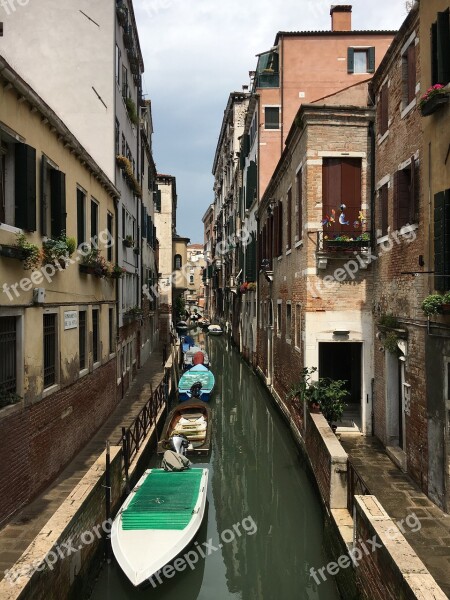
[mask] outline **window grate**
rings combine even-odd
[[[56,314],[47,314],[43,316],[44,334],[44,389],[56,383]]]
[[[16,357],[16,317],[0,317],[0,390],[7,392],[15,393],[17,384],[16,381],[17,370]]]
[[[79,314],[79,363],[80,361],[79,369],[82,370],[86,368],[86,311],[80,311]]]
[[[98,348],[99,344],[99,310],[95,308],[92,312],[93,339],[93,361],[94,363],[98,362],[99,358],[99,352]]]

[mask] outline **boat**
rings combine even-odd
[[[208,328],[208,333],[211,335],[221,335],[223,332],[222,328],[218,325],[209,325]]]
[[[168,563],[180,554],[191,542],[199,529],[205,512],[208,477],[208,468],[192,468],[182,471],[166,471],[162,469],[147,469],[120,509],[113,523],[111,531],[111,542],[114,555],[119,565],[134,586],[147,585],[153,576]]]
[[[188,370],[195,364],[202,364],[209,368],[209,357],[203,349],[198,346],[192,346],[184,353],[183,362],[183,366],[184,370]],[[197,353],[201,353],[203,356],[203,362],[198,363],[198,358],[195,362],[194,360]]]
[[[187,336],[182,337],[181,341],[183,354],[189,350],[189,349],[195,345],[195,343],[194,339],[190,336],[186,335]]]
[[[161,439],[158,444],[157,453],[162,454],[168,449],[174,450],[177,446],[171,441],[174,436],[184,436],[190,444],[186,446],[186,454],[194,454],[200,455],[209,453],[211,444],[211,410],[208,405],[201,401],[197,400],[189,400],[178,405],[169,413],[161,435]]]
[[[215,383],[215,379],[213,374],[208,368],[203,365],[195,365],[181,376],[178,385],[178,392],[180,402],[187,400],[196,398],[206,402],[209,401],[211,393]]]
[[[176,327],[177,331],[181,332],[183,331],[187,331],[188,329],[188,324],[184,321],[179,321],[178,323],[177,321]]]

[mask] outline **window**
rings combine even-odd
[[[177,254],[176,254],[174,258],[174,269],[176,270],[181,269],[182,265],[182,259],[181,255]]]
[[[378,112],[378,132],[380,136],[384,135],[388,129],[389,108],[388,105],[388,85],[386,82],[381,88],[379,97]]]
[[[44,344],[44,389],[50,387],[56,383],[57,379],[56,361],[57,351],[57,331],[56,327],[57,321],[56,314],[43,314]]]
[[[434,197],[434,261],[435,281],[434,285],[435,289],[442,292],[450,289],[450,246],[449,242],[450,234],[450,189],[437,193]]]
[[[379,236],[386,236],[388,233],[388,184],[385,184],[380,188],[379,193],[379,213],[380,217],[379,226]]]
[[[265,130],[272,129],[270,130],[276,129],[274,130],[280,129],[280,107],[265,107],[264,111],[265,111]]]
[[[300,170],[296,177],[296,198],[297,208],[296,231],[296,240],[301,240],[303,236],[302,234],[303,230],[303,223],[302,188],[302,170]]]
[[[29,231],[36,231],[36,152],[34,148],[20,143],[0,129],[0,222]]]
[[[194,283],[194,276],[192,275],[190,275],[190,284],[193,285]]]
[[[289,341],[291,340],[291,336],[292,316],[292,306],[290,302],[289,301],[286,305],[286,340]]]
[[[98,234],[98,205],[96,201],[92,199],[91,202],[91,241],[93,241],[97,240]]]
[[[107,227],[108,237],[107,256],[107,260],[111,262],[113,261],[113,242],[114,238],[113,223],[113,216],[112,214],[108,212],[107,215]]]
[[[246,197],[245,208],[248,209],[250,208],[256,197],[257,191],[257,165],[255,161],[250,161],[250,163],[246,173],[246,192],[245,190]]]
[[[287,195],[287,207],[286,230],[286,250],[290,249],[292,244],[292,188],[290,188]]]
[[[399,231],[403,226],[416,222],[416,218],[417,204],[416,200],[418,196],[417,183],[418,179],[415,164],[414,157],[408,166],[401,170],[397,171],[394,175],[394,228]]]
[[[116,43],[116,53],[115,57],[116,69],[116,80],[118,85],[120,85],[120,73],[121,55],[121,51],[118,45]]]
[[[437,13],[437,21],[431,26],[431,38],[432,78],[431,85],[440,84],[445,85],[450,82],[450,9]]]
[[[282,319],[282,301],[278,299],[277,304],[277,336],[281,337]]]
[[[109,346],[109,354],[113,354],[115,350],[114,343],[114,310],[113,308],[109,308],[109,316],[108,327],[109,327],[108,331],[109,335],[108,334]]]
[[[86,341],[87,337],[86,316],[86,311],[79,311],[79,371],[86,369]]]
[[[99,309],[92,309],[92,342],[93,346],[92,348],[93,356],[93,360],[94,364],[100,361],[100,354],[99,350],[100,342],[99,317]]]
[[[10,316],[8,317],[0,317],[0,394],[4,392],[17,393],[17,345],[16,322],[16,317]],[[0,408],[3,406],[0,403]]]
[[[273,221],[273,230],[274,246],[275,256],[281,256],[283,251],[283,222],[282,215],[283,217],[282,208],[282,202],[280,201],[274,210]]]
[[[120,155],[120,124],[117,118],[116,117],[115,124],[115,149],[116,155]]]
[[[122,132],[121,141],[121,155],[124,156],[126,155],[126,140],[124,135]]]
[[[77,242],[78,246],[86,241],[86,195],[81,189],[77,188]]]
[[[348,48],[348,73],[353,73],[357,74],[362,73],[373,73],[375,70],[375,47],[370,47],[368,48]]]
[[[294,337],[294,343],[296,348],[300,349],[301,343],[301,306],[298,302],[295,306],[295,321],[294,328],[295,326]]]
[[[66,185],[65,174],[59,170],[44,154],[41,160],[41,233],[54,239],[58,238],[62,232],[66,230]]]
[[[126,67],[122,63],[122,95],[124,99],[127,99],[129,95],[128,84],[128,71]]]
[[[405,108],[415,99],[416,93],[416,57],[415,42],[414,39],[402,55],[403,83],[403,104]]]
[[[355,229],[354,222],[359,223],[361,208],[361,158],[323,158],[322,179],[322,220],[328,224],[323,226],[328,235],[334,233],[346,233],[351,234]],[[362,227],[358,227],[355,232],[361,233]],[[335,215],[334,221],[330,220],[333,214]],[[341,205],[345,207],[341,211]]]

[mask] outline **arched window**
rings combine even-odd
[[[192,275],[190,275],[190,283],[193,284],[194,284],[194,276]]]
[[[174,270],[181,269],[182,265],[182,259],[181,255],[177,254],[176,254],[174,258]]]

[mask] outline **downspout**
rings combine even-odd
[[[370,228],[371,246],[372,250],[376,249],[375,248],[375,236],[376,230],[375,225],[376,221],[375,198],[375,134],[374,123],[372,120],[369,124],[370,147],[371,153],[371,174],[370,179],[371,193],[370,197],[371,219],[371,230]]]
[[[280,127],[281,131],[280,146],[280,157],[282,156],[283,152],[284,145],[283,141],[284,133],[284,125],[283,127],[284,119],[284,38],[285,37],[281,36],[281,42],[279,45],[279,54],[281,54],[281,62],[279,58],[279,62],[281,63],[280,70],[280,77],[281,99],[281,114],[280,116],[281,120]]]

